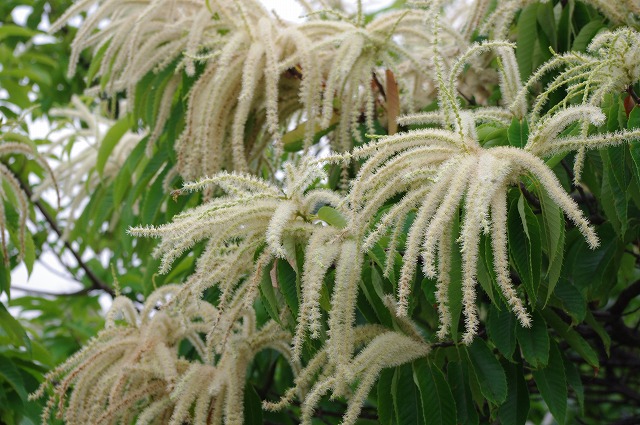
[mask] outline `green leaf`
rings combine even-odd
[[[627,146],[616,146],[601,150],[601,154],[604,167],[604,174],[602,182],[603,186],[602,191],[609,190],[613,200],[613,208],[612,213],[608,211],[604,204],[603,207],[609,218],[614,212],[620,225],[619,234],[624,236],[628,228],[628,189],[631,177],[627,172],[626,162]]]
[[[18,369],[15,364],[11,359],[0,354],[0,378],[4,379],[14,390],[18,395],[23,402],[26,402],[28,398],[27,392],[25,388],[24,381]]]
[[[589,248],[585,241],[581,238],[576,249],[575,260],[570,275],[576,288],[584,293],[589,300],[601,296],[605,299],[607,291],[602,291],[602,288],[608,288],[616,283],[616,274],[610,272],[610,266],[614,261],[619,251],[623,248],[617,238],[610,225],[605,224],[598,227],[598,232],[601,243],[599,247],[594,250]],[[600,296],[599,292],[605,292]]]
[[[389,327],[393,327],[393,322],[390,311],[384,304],[382,300],[384,296],[382,275],[375,264],[370,265],[370,280],[362,279],[358,282],[362,293],[375,312],[375,315],[378,321],[385,326]],[[363,268],[363,275],[366,275],[367,271],[368,263]]]
[[[477,275],[477,281],[488,296],[491,302],[492,303],[496,303],[496,299],[497,295],[495,293],[494,288],[498,288],[494,267],[494,261],[490,237],[486,235],[481,235],[480,246],[480,258],[478,262]]]
[[[574,392],[579,405],[582,411],[584,408],[584,388],[580,374],[579,368],[578,364],[574,363],[562,355],[565,372],[568,385],[572,388]]]
[[[450,388],[442,372],[436,366],[431,364],[425,359],[420,359],[413,362],[413,372],[414,380],[419,389],[420,393],[424,418],[424,422],[431,425],[457,425],[456,409],[456,405]]]
[[[276,267],[278,284],[281,292],[282,293],[287,304],[294,316],[297,317],[299,309],[299,289],[297,286],[297,275],[295,271],[287,261],[279,259],[276,259]]]
[[[244,425],[263,425],[263,420],[262,403],[260,397],[251,383],[247,383],[244,393]]]
[[[270,268],[265,267],[262,278],[260,284],[260,290],[261,298],[263,302],[265,308],[270,317],[276,322],[281,323],[280,318],[279,311],[279,301],[276,295],[271,278],[270,272]]]
[[[308,122],[303,122],[294,129],[286,133],[282,137],[282,141],[285,151],[290,152],[297,152],[303,148],[303,143],[306,132],[306,129]],[[331,120],[328,128],[322,129],[317,123],[314,129],[313,144],[317,143],[321,138],[337,127],[339,119],[338,115],[334,115]]]
[[[516,326],[516,334],[524,358],[534,369],[538,369],[544,366],[548,363],[550,341],[549,336],[544,318],[538,312],[532,312],[532,324],[531,328],[525,328],[521,326]]]
[[[538,29],[545,35],[550,47],[557,51],[558,37],[554,13],[553,3],[548,2],[544,3],[539,3],[537,13]]]
[[[542,313],[545,319],[550,326],[555,329],[559,336],[565,340],[585,361],[595,369],[599,369],[599,358],[597,354],[584,338],[573,329],[566,323],[554,312],[550,309],[546,308]]]
[[[534,183],[541,206],[544,229],[544,238],[549,264],[546,277],[548,281],[547,294],[544,305],[546,305],[559,279],[564,257],[565,231],[565,224],[562,210],[551,199],[546,191],[541,186],[540,182],[535,179]]]
[[[164,178],[167,173],[167,169],[165,168],[160,173],[145,193],[142,205],[142,209],[140,218],[143,223],[154,223],[154,217],[159,213],[161,205],[167,198],[164,188]],[[115,202],[115,185],[114,187],[114,204]]]
[[[591,41],[600,30],[604,27],[602,20],[595,20],[588,23],[588,24],[581,28],[580,32],[577,35],[573,42],[571,50],[581,52],[586,52],[587,47]]]
[[[394,410],[392,391],[392,383],[395,372],[395,368],[388,368],[383,369],[378,380],[377,391],[377,398],[378,402],[377,406],[378,410],[378,418],[381,425],[396,425]]]
[[[129,155],[115,178],[113,182],[113,200],[117,206],[119,205],[127,194],[132,185],[132,177],[137,165],[140,165],[142,161],[146,160],[146,156],[144,154],[145,148],[147,144],[147,139],[145,136],[138,144]]]
[[[20,322],[13,317],[2,303],[0,303],[0,327],[2,327],[10,338],[11,343],[17,347],[25,347],[30,354],[31,351],[31,343],[29,337],[20,323]]]
[[[330,225],[339,228],[343,228],[347,226],[347,221],[341,213],[332,207],[328,206],[323,206],[318,210],[317,214],[318,218]]]
[[[517,202],[512,203],[508,215],[508,234],[509,250],[513,261],[526,290],[531,300],[530,305],[535,305],[540,284],[541,258],[541,241],[539,225],[537,220],[532,210],[524,200],[524,196],[522,194]]]
[[[25,247],[23,258],[24,263],[27,269],[28,275],[31,276],[33,269],[36,257],[35,247],[33,239],[30,232],[27,230],[25,233]]]
[[[6,20],[5,22],[0,28],[0,43],[7,38],[11,37],[30,38],[41,32],[35,31],[25,27],[12,24],[6,24]]]
[[[605,349],[605,353],[610,357],[611,337],[607,332],[602,324],[598,321],[595,318],[590,310],[587,310],[585,318],[585,321],[598,335],[600,337]]]
[[[10,300],[11,297],[11,273],[9,267],[0,267],[0,294],[5,293]],[[0,251],[0,264],[3,264],[3,256],[1,248]]]
[[[550,347],[549,362],[546,368],[532,371],[533,376],[539,391],[550,411],[559,424],[562,425],[566,422],[566,416],[568,393],[564,365],[561,354],[555,342],[553,342]]]
[[[102,60],[107,50],[110,45],[110,42],[105,42],[94,54],[91,63],[87,72],[86,80],[91,83],[99,70],[102,63]]]
[[[386,261],[394,261],[389,257],[396,253],[385,252],[385,249],[381,245],[380,240],[368,251],[367,256],[372,260],[373,260],[380,270],[385,270]],[[392,266],[388,276],[391,281],[396,281],[395,276],[395,271]]]
[[[568,2],[566,6],[562,8],[558,25],[558,48],[561,53],[569,49],[573,30],[571,23],[571,17],[573,13],[574,6],[574,2]]]
[[[450,282],[461,282],[462,278],[462,256],[458,245],[456,241],[459,237],[460,229],[460,219],[459,212],[456,212],[452,223],[451,242],[451,255],[450,278]],[[450,285],[449,290],[449,308],[451,315],[450,331],[453,341],[458,341],[458,330],[462,308],[462,285]]]
[[[587,304],[585,299],[581,292],[572,284],[567,279],[562,279],[559,284],[555,289],[554,295],[558,298],[565,312],[571,315],[575,324],[580,323],[583,321],[587,312]]]
[[[392,395],[396,420],[398,425],[416,425],[425,424],[421,406],[421,398],[418,388],[414,382],[411,365],[406,364],[395,368],[395,372],[392,381]]]
[[[28,96],[30,91],[29,86],[23,86],[12,80],[8,79],[2,79],[0,86],[5,89],[8,94],[10,102],[22,109],[28,109],[31,105],[31,101]],[[1,30],[4,27],[0,27]]]
[[[469,386],[469,376],[461,362],[457,361],[452,361],[448,363],[447,372],[447,380],[450,385],[456,405],[458,423],[468,425],[477,425],[479,421],[478,415],[474,406]]]
[[[514,364],[503,361],[502,364],[506,373],[508,385],[508,393],[506,401],[500,407],[498,411],[498,415],[501,425],[523,425],[526,423],[530,407],[528,386],[524,378],[524,371],[521,362]]]
[[[634,165],[633,170],[633,174],[639,185],[640,183],[640,141],[635,140],[628,143],[630,155],[632,159]],[[640,107],[635,106],[629,114],[628,123],[627,125],[629,130],[640,128]]]
[[[517,322],[515,316],[503,304],[499,310],[496,305],[492,304],[489,309],[489,314],[487,322],[487,332],[490,339],[496,347],[507,359],[512,360],[516,345],[516,334],[515,329],[520,326]]]
[[[494,129],[490,132],[484,135],[486,137],[482,138],[479,133],[479,140],[484,148],[488,148],[498,146],[509,146],[508,132],[506,128],[502,127],[500,128]]]
[[[96,161],[96,169],[101,176],[105,166],[111,153],[124,134],[130,129],[131,125],[130,120],[130,116],[126,115],[117,121],[106,133],[100,145]]]
[[[523,148],[526,144],[528,139],[529,129],[528,124],[526,119],[521,120],[515,117],[514,117],[509,127],[508,132],[509,145],[514,147]]]
[[[484,341],[477,337],[472,344],[466,349],[474,371],[477,377],[481,392],[486,399],[492,403],[499,405],[505,401],[507,394],[507,384],[505,372],[504,370]]]
[[[517,27],[517,40],[516,57],[520,72],[521,80],[526,81],[533,69],[533,57],[535,50],[535,45],[537,38],[537,14],[538,4],[534,3],[527,6],[523,9],[518,20]]]

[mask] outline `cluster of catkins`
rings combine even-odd
[[[593,248],[599,240],[586,218],[543,160],[554,154],[608,146],[640,138],[640,131],[588,135],[588,125],[601,125],[605,117],[599,107],[605,93],[619,91],[639,80],[637,58],[640,34],[626,27],[597,35],[586,52],[554,56],[526,82],[521,81],[512,43],[505,39],[517,11],[534,0],[500,0],[488,15],[489,0],[476,0],[459,27],[446,26],[442,17],[449,10],[437,1],[423,2],[368,19],[359,1],[355,15],[322,3],[318,8],[301,0],[308,14],[304,23],[286,23],[254,1],[154,0],[141,1],[83,0],[70,9],[55,28],[80,11],[92,9],[80,28],[73,46],[75,59],[84,48],[92,48],[100,66],[97,75],[109,76],[103,88],[113,93],[125,90],[132,106],[137,86],[147,74],[172,69],[173,75],[155,96],[160,105],[157,120],[149,130],[151,142],[159,137],[178,97],[188,99],[185,129],[175,145],[178,155],[177,171],[187,181],[182,192],[214,187],[220,194],[176,216],[168,225],[130,229],[133,236],[161,238],[155,253],[162,258],[161,271],[166,273],[174,261],[200,241],[207,241],[193,275],[180,286],[159,288],[145,303],[140,313],[125,297],[117,298],[104,330],[80,352],[50,374],[37,396],[53,385],[47,416],[54,407],[68,424],[153,423],[243,423],[242,405],[247,366],[258,351],[271,347],[286,357],[296,375],[295,384],[278,402],[263,402],[266,409],[284,409],[296,396],[301,401],[302,423],[309,424],[319,400],[327,393],[349,400],[343,423],[353,425],[382,368],[404,364],[429,354],[428,334],[411,321],[408,308],[416,266],[420,263],[426,276],[435,279],[440,325],[437,335],[446,339],[452,323],[449,286],[461,285],[465,330],[461,342],[470,344],[480,327],[476,296],[477,265],[482,234],[489,237],[497,287],[522,326],[532,326],[523,295],[511,281],[507,243],[507,191],[524,179],[535,180],[554,206],[574,224]],[[354,323],[365,253],[385,239],[387,276],[393,276],[397,257],[403,256],[395,294],[383,295],[386,308],[393,313],[395,328]],[[260,283],[279,260],[301,271],[299,312],[292,334],[273,320],[257,328],[254,307]],[[286,140],[285,130],[297,125],[305,148],[302,157],[281,166],[284,177],[274,183],[253,176],[268,149],[279,152]],[[528,121],[529,135],[523,146],[482,147],[475,129],[480,123],[491,122],[506,127],[515,119]],[[345,193],[322,188],[325,162],[347,163],[361,162]],[[589,2],[612,22],[624,24],[633,20],[638,8],[633,1],[609,2],[594,0]],[[308,154],[316,133],[327,130],[334,154],[320,160]],[[336,270],[328,314],[320,306],[321,293],[329,270]],[[549,93],[566,89],[568,100],[542,114]],[[462,281],[451,281],[452,249],[461,251]],[[561,70],[541,94],[530,100],[529,91],[554,70]],[[376,121],[387,126],[389,135],[362,140],[361,127],[373,132]],[[485,106],[488,85],[499,86],[502,106]],[[321,339],[320,349],[304,363],[303,348],[309,339]],[[179,357],[179,345],[185,339],[195,348],[197,361]],[[201,300],[202,292],[214,286],[220,290],[216,307]],[[319,221],[317,213],[321,206],[331,207],[335,220]],[[494,56],[499,60],[499,73],[481,71]],[[585,130],[576,136],[562,133],[576,121]],[[189,93],[182,92],[184,76],[196,78]],[[473,99],[480,106],[465,110],[459,97]],[[464,212],[458,236],[453,231],[460,209]],[[415,112],[437,100],[436,112]],[[392,199],[399,199],[381,215],[379,210]],[[415,212],[415,217],[405,236],[405,222]],[[295,247],[305,246],[303,265]],[[398,125],[419,128],[396,133]],[[482,43],[470,42],[479,34],[487,37]]]

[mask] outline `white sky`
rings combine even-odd
[[[53,253],[47,252],[36,262],[32,275],[28,276],[26,268],[23,263],[12,272],[12,285],[17,286],[12,289],[12,296],[19,296],[25,293],[17,288],[26,288],[58,293],[72,292],[83,287],[70,276],[65,277],[66,273],[58,258]],[[294,0],[261,0],[268,10],[273,10],[280,17],[285,20],[294,21],[300,20],[304,12],[299,3]],[[32,125],[30,129],[31,136],[35,138],[42,138],[48,133],[49,129],[45,121],[40,121]],[[364,4],[365,11],[373,11],[392,4],[394,0],[366,0]],[[13,17],[16,22],[25,22],[31,8],[25,6],[14,9]],[[105,309],[110,305],[110,299],[108,295],[102,295],[100,301]],[[73,264],[76,264],[69,253],[65,253],[63,261]],[[356,4],[355,0],[344,1],[347,6],[351,6],[355,10]],[[40,28],[45,31],[48,29],[49,23],[45,22]],[[0,300],[6,301],[6,295],[2,294]]]

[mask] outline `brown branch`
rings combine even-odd
[[[639,423],[640,423],[640,415],[636,415],[636,416],[624,418],[612,423],[611,425],[635,425]]]
[[[616,302],[607,310],[611,315],[617,317],[621,316],[626,308],[632,300],[640,294],[640,279],[623,290],[618,296]]]
[[[115,292],[96,275],[87,265],[82,259],[79,253],[74,249],[70,243],[62,237],[62,232],[55,220],[49,213],[40,200],[33,201],[33,203],[38,209],[51,228],[57,235],[59,239],[63,241],[64,246],[72,255],[75,259],[78,265],[84,272],[91,283],[90,287],[85,289],[87,292],[93,290],[100,290],[105,292],[115,298]],[[29,186],[25,184],[18,178],[21,188],[31,200],[33,194]]]
[[[627,386],[619,382],[612,379],[606,379],[595,377],[589,378],[589,384],[601,386],[605,388],[610,392],[615,392],[624,396],[630,401],[640,402],[640,394]]]
[[[530,204],[540,211],[541,206],[540,202],[536,196],[528,190],[527,189],[524,183],[520,182],[519,187],[522,193],[528,202]]]
[[[10,289],[21,291],[30,294],[41,296],[71,297],[85,295],[90,291],[96,288],[84,288],[80,290],[74,292],[64,293],[58,293],[49,291],[26,287],[18,285],[12,284]]]
[[[633,99],[636,105],[639,105],[640,103],[640,98],[635,92],[632,85],[631,85],[627,87],[626,91]]]

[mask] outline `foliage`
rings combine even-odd
[[[477,0],[469,6],[444,1],[398,2],[369,14],[358,1],[352,9],[338,1],[300,2],[308,11],[303,23],[286,22],[253,0],[219,1],[16,0],[2,3],[0,34],[0,111],[0,234],[2,238],[0,290],[8,300],[0,305],[0,423],[184,423],[505,424],[546,423],[627,424],[639,422],[640,288],[640,96],[638,5],[634,0],[607,2],[599,0]],[[84,286],[74,294],[11,294],[10,271],[23,262],[30,273],[36,260],[48,252],[73,258],[66,271]],[[29,138],[29,123],[44,116],[54,131],[44,139]],[[98,293],[110,294],[114,301],[104,321],[99,315]],[[30,13],[24,25],[11,22],[12,10],[27,6]],[[40,32],[45,21],[54,22],[49,36]]]

